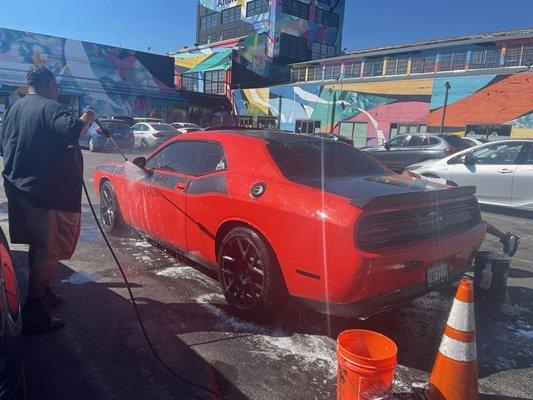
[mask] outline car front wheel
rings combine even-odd
[[[111,182],[107,180],[102,186],[100,192],[100,218],[102,222],[102,227],[106,233],[117,234],[121,233],[125,225],[124,221],[121,214],[115,191]]]
[[[88,142],[88,149],[92,152],[97,152],[99,150],[94,139],[91,137]]]
[[[218,252],[219,278],[225,297],[232,311],[239,316],[250,319],[264,319],[275,315],[285,303],[288,296],[281,272],[275,256],[265,239],[255,231],[247,227],[237,227],[229,231],[223,239]]]

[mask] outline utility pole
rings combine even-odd
[[[448,96],[449,90],[451,87],[450,83],[447,80],[445,83],[445,95],[443,108],[442,115],[441,123],[439,133],[442,134],[445,120],[446,108],[447,108]]]

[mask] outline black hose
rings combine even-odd
[[[206,387],[192,381],[180,375],[164,362],[158,353],[147,333],[134,296],[130,287],[130,284],[116,255],[99,221],[84,181],[82,178],[82,186],[94,219],[103,238],[121,274],[124,281],[135,312],[144,337],[151,351],[159,363],[168,371],[180,380],[194,387],[209,393],[217,397],[218,399],[225,400],[222,394],[216,392]]]

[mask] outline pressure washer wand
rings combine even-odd
[[[97,117],[94,121],[99,127],[102,131],[102,132],[112,143],[125,160],[126,161],[128,161],[128,159],[122,151],[118,145],[113,138],[110,131],[102,125],[98,118]]]

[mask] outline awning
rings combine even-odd
[[[202,72],[216,70],[227,70],[231,68],[232,58],[231,59],[233,49],[228,49],[215,53],[211,56],[188,71],[186,73]]]

